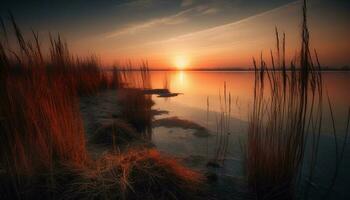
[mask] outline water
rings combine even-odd
[[[217,118],[219,118],[220,108],[224,105],[223,98],[224,82],[226,82],[227,92],[231,94],[232,98],[232,115],[230,119],[228,150],[227,149],[226,159],[222,167],[214,170],[219,174],[226,177],[244,177],[244,171],[243,155],[241,145],[246,139],[248,115],[253,99],[254,73],[250,72],[195,72],[178,71],[174,72],[151,72],[153,88],[163,88],[167,79],[167,84],[172,92],[178,92],[184,94],[171,98],[161,98],[153,97],[155,104],[154,109],[168,111],[170,113],[156,116],[156,119],[172,117],[188,120],[201,125],[209,129],[211,136],[207,137],[199,137],[193,134],[194,130],[177,127],[154,127],[153,132],[152,139],[157,148],[164,153],[183,158],[192,167],[201,170],[205,170],[207,162],[215,157],[217,140],[216,134]],[[324,94],[330,96],[336,123],[338,144],[342,144],[344,140],[344,136],[346,128],[347,110],[350,105],[350,94],[349,90],[350,82],[350,72],[322,72],[324,83]],[[324,116],[322,132],[320,140],[319,158],[317,166],[315,171],[316,175],[315,184],[312,195],[313,199],[317,199],[330,183],[330,177],[334,175],[335,161],[335,145],[328,103],[324,101]],[[336,184],[331,199],[346,199],[350,198],[350,193],[346,187],[350,182],[350,147],[349,144],[345,150],[343,162],[341,164]],[[209,100],[209,112],[207,112],[207,97]]]
[[[166,98],[160,98],[155,95],[151,96],[155,103],[152,109],[160,111],[154,118],[151,138],[157,149],[166,154],[180,158],[187,166],[205,173],[209,172],[216,173],[219,177],[218,181],[209,188],[222,199],[240,196],[246,192],[245,181],[244,148],[242,148],[247,139],[248,116],[252,108],[254,82],[255,78],[253,72],[189,72],[184,71],[164,72],[151,72],[151,84],[153,88],[163,88],[166,84],[173,93],[182,93],[176,97]],[[343,145],[347,120],[347,115],[350,99],[349,87],[350,83],[350,72],[322,72],[324,94],[322,127],[318,154],[318,158],[314,172],[315,176],[312,182],[310,192],[311,199],[321,199],[329,187],[335,173],[336,154],[332,123],[327,97],[330,98],[336,126],[337,142],[339,146]],[[96,97],[95,101],[87,97],[88,103],[84,108],[91,111],[83,120],[101,123],[118,115],[118,111],[111,109],[117,106],[117,94],[121,92],[112,90]],[[335,185],[330,199],[350,199],[350,192],[347,187],[350,182],[350,147],[347,139],[344,157],[339,168]],[[225,107],[224,94],[224,82],[227,91],[231,96],[232,104],[228,130],[230,134],[227,140],[220,141],[220,137],[217,137],[217,121],[220,117],[221,109]],[[225,153],[224,162],[217,162],[222,166],[218,168],[207,167],[207,163],[216,158],[218,147],[224,142],[228,141],[228,147]],[[306,156],[302,173],[302,183],[306,183],[308,173],[307,168],[309,163],[310,143],[306,143]],[[203,127],[209,129],[209,138],[201,134],[196,134],[198,130],[184,128],[184,126]],[[157,123],[161,119],[173,121],[171,126]],[[141,82],[133,72],[132,81]],[[303,184],[301,184],[301,188],[305,188]],[[209,106],[206,104],[209,99]]]

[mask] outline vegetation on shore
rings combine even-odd
[[[88,153],[85,133],[79,109],[78,102],[80,96],[97,94],[101,89],[126,87],[125,80],[130,80],[129,74],[114,70],[111,76],[102,71],[97,57],[79,58],[73,57],[69,52],[67,45],[59,36],[55,37],[50,36],[49,56],[47,58],[40,45],[39,35],[33,31],[33,40],[25,40],[12,15],[9,21],[13,28],[13,32],[2,26],[3,35],[0,39],[0,139],[2,143],[0,150],[0,188],[1,198],[8,199],[76,199],[89,198],[107,199],[111,198],[130,199],[176,199],[196,195],[196,188],[202,181],[201,175],[184,167],[176,160],[159,154],[156,150],[140,149],[132,149],[119,153],[110,153],[94,161]],[[137,132],[148,126],[148,122],[153,115],[150,109],[152,102],[142,94],[142,90],[130,90],[131,94],[125,96],[138,108],[125,106],[122,112],[123,118],[132,125],[139,125],[139,121],[145,125],[135,127]],[[123,142],[121,138],[142,136],[137,134],[130,135],[130,128],[119,122],[108,128],[114,130],[106,132],[102,131],[95,136],[96,141],[104,143],[106,138],[116,145]],[[142,72],[142,88],[150,87],[145,65]],[[9,36],[13,37],[17,42],[18,51],[11,49]],[[128,133],[124,135],[112,132],[117,128],[119,132],[122,126]],[[130,115],[142,110],[143,112],[137,119]]]
[[[201,192],[200,186],[204,178],[200,174],[182,166],[177,160],[160,154],[156,149],[132,149],[124,153],[118,154],[107,154],[98,159],[92,169],[81,173],[79,178],[74,181],[71,188],[72,192],[67,194],[68,199],[147,199],[151,200],[160,199],[194,199],[198,198],[197,194]]]

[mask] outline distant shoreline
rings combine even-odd
[[[185,69],[181,70],[177,69],[148,69],[148,71],[179,71],[198,72],[253,72],[257,70],[253,69],[223,69],[218,68],[220,69]],[[313,71],[330,72],[350,72],[350,69],[338,69],[330,68],[328,69],[315,70]],[[139,71],[141,70],[137,68],[134,68],[130,69],[118,69],[121,71]],[[264,69],[267,71],[272,71],[281,72],[284,70],[280,69],[274,69],[276,70],[270,69]],[[110,71],[114,69],[107,68],[109,69],[105,69],[106,71]],[[287,72],[289,72],[292,70],[290,69],[286,69]],[[299,71],[301,69],[296,69],[296,71]],[[258,70],[259,72],[259,69]]]

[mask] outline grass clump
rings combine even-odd
[[[122,119],[124,119],[134,127],[138,132],[143,134],[146,136],[150,136],[152,129],[151,122],[152,124],[153,113],[151,108],[154,104],[151,95],[145,95],[141,89],[125,89],[122,91],[120,91],[120,96],[119,101],[121,108],[121,115]]]
[[[182,166],[177,160],[164,156],[154,149],[141,150],[131,149],[128,151],[119,155],[111,154],[107,154],[98,160],[93,168],[81,174],[80,178],[75,180],[71,187],[72,192],[66,194],[67,199],[153,199],[196,199],[196,195],[199,194],[201,184],[203,179],[200,174]]]

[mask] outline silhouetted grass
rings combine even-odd
[[[144,61],[139,65],[134,66],[131,62],[130,60],[125,66],[121,67],[117,67],[114,72],[118,72],[120,81],[124,84],[124,88],[129,88],[148,89],[152,89],[151,78],[151,76],[147,61]]]
[[[151,123],[153,118],[152,109],[151,109],[154,104],[153,99],[152,101],[151,95],[145,95],[141,89],[125,89],[119,93],[121,93],[120,97],[119,102],[121,106],[121,117],[133,126],[140,133],[144,133],[150,136],[152,129]]]
[[[220,117],[216,116],[216,133],[215,152],[213,160],[208,163],[214,163],[223,165],[225,161],[229,145],[230,130],[231,110],[232,109],[231,94],[227,92],[226,83],[225,81],[224,86],[223,97],[219,93],[219,97],[220,109],[219,116]],[[209,110],[209,103],[207,99],[207,113]]]
[[[290,70],[286,71],[285,48],[285,35],[283,34],[282,44],[280,44],[279,34],[276,28],[276,56],[271,52],[271,60],[272,66],[268,69],[267,65],[262,56],[259,65],[254,58],[255,76],[254,101],[249,118],[248,137],[246,153],[246,163],[248,182],[256,194],[256,199],[294,199],[298,188],[297,187],[301,180],[301,173],[303,162],[306,158],[311,160],[307,179],[311,183],[314,176],[314,170],[316,165],[323,112],[322,106],[323,98],[322,75],[320,71],[320,66],[316,52],[315,55],[316,63],[312,58],[309,48],[309,33],[307,25],[307,15],[306,1],[303,2],[303,17],[301,39],[301,47],[299,56],[299,60],[294,59],[291,63]],[[311,148],[310,155],[306,155],[305,149],[306,143],[311,144]],[[307,198],[308,194],[308,184],[302,191],[303,195]]]

